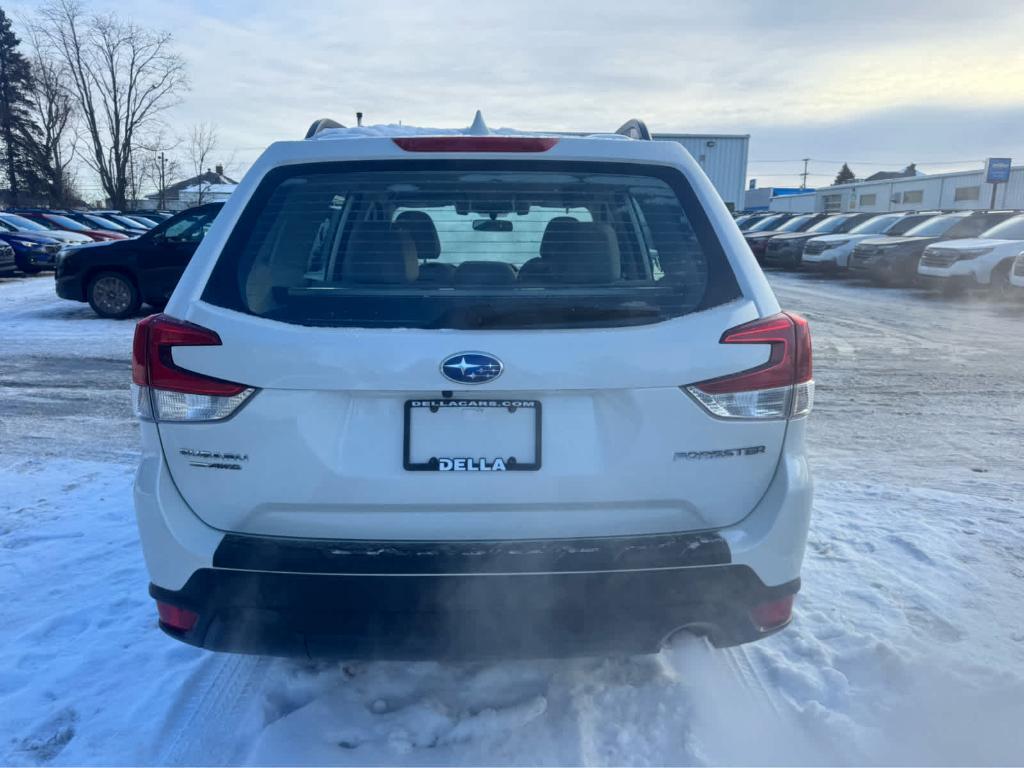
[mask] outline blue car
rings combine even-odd
[[[44,269],[54,269],[57,255],[64,244],[55,238],[30,231],[16,229],[0,219],[0,242],[4,242],[13,247],[17,269],[26,274],[34,274]]]

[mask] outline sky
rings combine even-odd
[[[762,186],[798,186],[803,157],[811,157],[809,185],[830,183],[844,160],[861,176],[914,163],[925,173],[980,167],[987,156],[1024,157],[1024,4],[1010,0],[809,2],[758,0],[608,2],[396,0],[385,2],[297,2],[166,0],[144,2],[91,0],[88,4],[173,33],[176,46],[188,61],[191,89],[167,116],[175,133],[186,135],[191,124],[216,124],[222,158],[238,174],[273,140],[301,137],[312,120],[327,115],[349,125],[359,109],[370,123],[398,122],[435,127],[465,127],[480,108],[489,125],[540,130],[612,131],[629,117],[642,117],[654,132],[711,132],[751,134],[749,174]],[[35,2],[4,2],[18,17],[33,13]]]

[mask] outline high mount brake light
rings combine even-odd
[[[394,138],[393,142],[404,151],[413,152],[543,152],[549,150],[558,143],[558,138],[537,137],[494,136],[431,136],[427,137],[408,137]]]
[[[221,340],[215,332],[194,324],[157,314],[143,319],[137,323],[133,344],[132,363],[132,375],[136,413],[139,417],[159,421],[207,421],[223,419],[232,414],[255,391],[247,386],[204,375],[180,367],[173,361],[172,348],[183,346],[221,346]]]
[[[812,344],[808,322],[802,317],[793,313],[782,312],[775,315],[750,322],[725,332],[720,341],[725,344],[769,344],[771,349],[768,361],[755,368],[687,386],[686,390],[713,415],[722,418],[773,419],[802,416],[810,412],[813,402]]]

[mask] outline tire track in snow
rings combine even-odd
[[[263,728],[261,711],[262,697],[258,695],[271,662],[270,658],[223,654],[210,654],[181,686],[178,699],[169,709],[170,715],[163,728],[159,730],[159,742],[163,747],[153,749],[151,763],[167,765],[222,765],[237,762],[241,738]],[[251,722],[252,728],[244,727]]]

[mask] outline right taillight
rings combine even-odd
[[[686,386],[685,390],[713,416],[731,419],[775,419],[806,416],[813,406],[814,384],[812,373],[812,346],[808,322],[795,313],[781,312],[775,315],[750,322],[724,332],[720,342],[732,344],[767,344],[771,346],[769,360],[759,367]]]
[[[133,401],[136,416],[147,420],[180,422],[217,421],[228,417],[254,393],[254,388],[186,370],[173,363],[172,348],[182,346],[218,346],[222,343],[216,332],[194,324],[157,314],[143,319],[136,325],[132,357]]]

